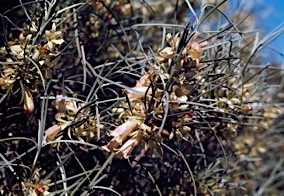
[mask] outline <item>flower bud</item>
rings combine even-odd
[[[188,50],[190,55],[193,60],[195,60],[200,59],[200,58],[202,54],[202,50],[200,46],[197,42],[192,42],[188,47],[187,45],[187,50]]]
[[[32,95],[29,89],[25,86],[24,87],[24,105],[23,107],[24,109],[27,113],[29,116],[34,110],[34,103]]]

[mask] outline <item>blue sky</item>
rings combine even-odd
[[[240,12],[240,13],[245,10],[247,11],[251,11],[256,18],[256,30],[263,32],[265,36],[272,32],[275,28],[282,24],[281,28],[283,32],[280,36],[267,46],[276,50],[284,55],[284,0],[227,0],[229,10],[227,10],[229,13]],[[270,49],[265,49],[260,52],[266,55],[264,58],[262,63],[267,64],[267,63],[276,62],[284,68],[284,56],[282,56]],[[197,8],[197,14],[199,14],[199,10]],[[189,16],[192,16],[192,13],[189,13]]]
[[[258,28],[263,31],[266,35],[282,23],[282,27],[283,31],[282,35],[272,42],[269,46],[276,49],[283,54],[284,54],[284,0],[228,0],[228,2],[232,2],[245,5],[245,8],[250,9],[251,9],[256,13],[257,19]],[[282,57],[274,52],[271,52],[271,53],[269,57],[274,59],[273,60],[283,65],[284,67],[284,57]],[[266,51],[270,51],[272,50],[268,50]]]
[[[267,6],[267,8],[270,13],[267,18],[266,25],[267,23],[267,29],[264,30],[270,31],[272,30],[280,24],[284,22],[284,0],[268,0],[270,1],[265,1],[264,0],[263,5]],[[284,53],[284,31],[283,29],[283,34],[270,44],[271,46],[276,48],[277,49],[282,53]],[[281,57],[276,58],[279,59],[280,63],[284,64],[284,59]],[[284,28],[284,25],[282,25],[282,28]]]

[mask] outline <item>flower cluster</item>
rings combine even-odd
[[[153,149],[155,148],[157,149],[161,142],[161,138],[158,134],[157,136],[158,128],[155,124],[144,123],[147,119],[147,112],[144,106],[143,101],[145,95],[148,103],[152,97],[152,92],[151,88],[147,87],[150,83],[150,77],[154,75],[154,71],[149,71],[137,82],[135,87],[127,89],[126,92],[128,97],[130,101],[130,105],[131,111],[124,108],[129,108],[126,101],[122,101],[118,107],[112,109],[112,112],[119,114],[119,118],[117,120],[119,123],[124,122],[115,129],[108,134],[113,137],[108,144],[102,147],[105,150],[109,152],[114,151],[119,155],[125,157],[123,158],[128,158],[135,146],[142,143],[142,148],[146,151],[149,147]],[[149,145],[150,143],[154,143],[150,146]]]
[[[18,91],[18,89],[13,89],[14,85],[18,87],[15,83],[20,83],[22,87],[22,92],[24,92],[24,108],[29,115],[34,109],[34,102],[32,96],[32,92],[39,92],[38,85],[45,85],[47,79],[51,77],[50,68],[54,65],[50,57],[58,54],[57,46],[63,43],[62,35],[62,31],[57,31],[55,22],[52,26],[51,30],[47,30],[42,34],[39,33],[39,29],[38,22],[34,21],[30,25],[24,24],[23,30],[18,39],[9,42],[9,45],[1,48],[2,53],[0,57],[3,62],[3,66],[0,67],[0,87],[8,92],[14,91]]]
[[[202,47],[208,45],[208,42],[198,43],[196,40],[199,32],[195,32],[188,43],[182,43],[186,40],[181,32],[173,36],[167,33],[167,37],[168,46],[158,50],[155,60],[149,64],[149,70],[139,79],[134,87],[126,89],[127,101],[121,101],[119,106],[111,111],[118,114],[117,122],[121,124],[108,134],[112,137],[107,145],[103,146],[103,149],[109,152],[113,151],[127,159],[130,154],[136,145],[141,144],[144,150],[151,149],[152,153],[156,148],[160,152],[159,146],[163,138],[172,139],[175,137],[178,141],[183,140],[190,140],[192,131],[197,129],[195,125],[199,123],[205,126],[210,130],[218,130],[228,137],[233,134],[236,134],[240,123],[244,122],[246,116],[251,115],[253,109],[252,106],[256,104],[256,98],[252,95],[253,83],[242,84],[240,77],[237,73],[226,71],[214,70],[209,70],[202,61]],[[208,73],[211,73],[212,77],[208,77]]]
[[[118,154],[122,154],[124,158],[127,158],[136,145],[141,144],[145,151],[149,149],[153,156],[155,152],[161,153],[160,145],[162,141],[162,135],[168,135],[169,140],[175,136],[180,140],[189,138],[190,127],[186,125],[193,118],[192,107],[186,102],[191,99],[194,91],[195,79],[189,75],[198,70],[200,59],[202,55],[202,51],[201,46],[204,46],[208,43],[199,44],[194,40],[187,44],[182,51],[180,55],[180,59],[175,69],[171,74],[170,70],[171,62],[174,61],[176,51],[180,43],[180,34],[177,34],[173,39],[171,34],[167,34],[167,40],[170,46],[159,50],[156,57],[157,61],[150,65],[148,72],[138,80],[135,86],[126,90],[126,94],[128,101],[121,101],[119,107],[113,109],[113,113],[118,113],[118,121],[122,124],[108,134],[113,137],[109,143],[102,148],[109,152],[114,151]]]
[[[49,191],[48,193],[49,186],[48,186],[51,182],[51,180],[50,179],[43,181],[41,179],[41,173],[40,175],[38,168],[34,173],[32,180],[32,182],[28,182],[30,181],[27,179],[25,181],[22,185],[23,185],[23,189],[26,194],[29,195],[33,196],[44,195],[49,195],[50,193]]]
[[[276,80],[271,78],[278,68],[263,67],[257,64],[262,60],[256,54],[266,45],[261,43],[270,40],[269,36],[262,40],[252,30],[254,19],[243,25],[243,14],[231,17],[219,16],[220,12],[226,5],[222,0],[185,1],[135,1],[113,0],[68,1],[37,1],[14,7],[3,14],[4,27],[8,27],[3,34],[6,39],[0,47],[0,90],[2,107],[0,112],[1,144],[6,152],[1,154],[6,179],[0,189],[1,194],[50,195],[67,190],[73,195],[78,190],[84,194],[93,194],[91,188],[95,186],[110,185],[113,190],[121,191],[123,195],[147,194],[174,195],[198,194],[207,195],[237,195],[252,192],[261,194],[268,187],[282,190],[278,179],[281,167],[272,168],[283,150],[283,138],[278,131],[283,124],[275,123],[283,113],[282,104],[277,104],[271,94],[275,87],[284,85],[272,85]],[[17,11],[23,16],[23,20],[16,22],[7,15]],[[108,177],[101,181],[106,175],[100,175],[107,164],[109,168],[107,172]],[[71,180],[78,176],[84,180],[84,186],[77,180]],[[48,174],[40,174],[37,168],[43,168]],[[125,186],[124,177],[127,172],[129,183]],[[194,16],[190,19],[185,18],[190,10]],[[23,102],[23,111],[14,105]],[[125,167],[119,164],[127,164],[135,158],[130,167]],[[16,27],[21,32],[11,31],[10,26]],[[46,145],[57,148],[57,152],[52,149],[45,148]],[[18,120],[19,115],[23,116],[24,111],[28,116]],[[113,161],[113,154],[122,159]],[[48,178],[57,179],[53,184]],[[199,15],[195,11],[196,7],[201,11]],[[41,103],[35,96],[41,97]],[[228,22],[221,24],[225,18]],[[96,166],[95,170],[87,169]],[[21,164],[15,164],[20,159]],[[29,171],[34,172],[29,176]]]
[[[87,106],[83,103],[78,104],[75,98],[70,98],[63,96],[57,96],[57,99],[53,101],[53,104],[59,112],[55,116],[56,121],[57,119],[57,124],[54,125],[46,130],[45,134],[47,142],[49,141],[60,140],[63,136],[56,137],[61,131],[66,130],[70,138],[74,136],[80,140],[89,142],[91,138],[97,136],[98,127],[103,128],[102,124],[99,125],[95,116],[91,114],[91,110],[89,106]]]

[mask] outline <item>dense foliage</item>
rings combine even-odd
[[[282,95],[283,83],[281,67],[272,64],[262,65],[262,50],[284,30],[281,26],[265,36],[254,29],[256,19],[246,11],[228,12],[229,4],[225,1],[157,1],[44,0],[40,1],[12,1],[1,7],[0,80],[0,157],[1,161],[0,190],[2,195],[179,195],[279,195],[283,190],[284,177],[283,172],[283,124],[281,120],[283,113]]]

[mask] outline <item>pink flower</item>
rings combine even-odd
[[[114,137],[107,145],[103,146],[102,145],[102,149],[108,152],[111,152],[117,148],[120,144],[119,141],[118,143]]]
[[[134,136],[124,143],[122,147],[119,150],[117,154],[121,155],[122,156],[126,159],[127,159],[133,150],[136,145],[138,144],[141,137],[141,133],[140,135],[138,131]]]
[[[199,59],[200,58],[202,54],[202,50],[200,46],[197,42],[193,41],[195,42],[193,42],[187,46],[187,48],[192,59],[195,60]]]
[[[47,142],[50,141],[54,141],[56,137],[59,132],[67,127],[70,123],[71,122],[66,121],[66,122],[59,125],[55,124],[57,125],[54,125],[46,130],[44,132],[45,136],[47,133]]]
[[[47,133],[47,141],[51,141],[55,140],[56,135],[61,131],[61,126],[57,125],[53,125],[53,126],[44,131],[45,136]]]
[[[135,86],[136,87],[141,87],[146,86],[149,80],[149,76],[150,78],[154,73],[154,71],[150,71],[152,70],[149,71],[143,76],[139,79],[139,82],[138,80]]]
[[[139,121],[132,120],[134,121],[128,121],[124,123],[117,127],[116,128],[116,129],[110,132],[110,135],[114,137],[107,145],[103,146],[102,145],[102,149],[106,150],[106,151],[110,152],[114,150],[120,145],[121,145],[124,140],[128,137],[135,128],[136,130],[136,128],[139,123]]]
[[[116,129],[110,132],[110,135],[114,137],[118,143],[119,141],[120,145],[130,133],[136,128],[139,123],[139,121],[133,120],[132,121],[128,121],[124,123],[117,127],[116,128]]]

